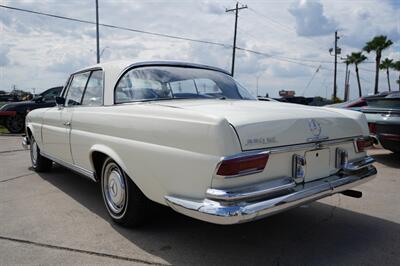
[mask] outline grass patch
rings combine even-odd
[[[7,129],[2,126],[0,126],[0,134],[4,134],[9,133]]]

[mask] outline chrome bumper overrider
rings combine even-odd
[[[297,184],[291,177],[287,177],[268,181],[260,185],[237,189],[226,190],[214,189],[208,189],[206,193],[206,198],[200,201],[170,196],[165,196],[167,204],[176,211],[191,217],[217,224],[233,224],[240,223],[262,218],[282,211],[344,191],[368,181],[375,177],[377,170],[372,164],[375,160],[369,156],[362,159],[348,163],[344,168],[336,174],[307,183]]]
[[[22,142],[22,147],[25,149],[29,149],[30,142],[28,137],[26,136],[24,136]]]

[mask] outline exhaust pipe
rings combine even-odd
[[[343,194],[343,195],[355,198],[360,198],[362,197],[362,193],[361,191],[351,190],[344,190],[346,191],[342,191],[341,194]]]
[[[371,139],[372,137],[373,143],[375,146],[380,146],[380,143],[378,137],[375,135],[370,135]]]

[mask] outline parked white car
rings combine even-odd
[[[126,225],[136,225],[143,222],[150,201],[169,206],[178,212],[202,220],[219,224],[232,224],[249,221],[263,217],[340,192],[355,196],[360,195],[349,189],[373,178],[376,174],[372,158],[366,155],[365,148],[372,146],[364,113],[275,102],[258,101],[223,70],[208,66],[178,62],[129,62],[105,63],[83,69],[71,75],[61,95],[57,100],[58,107],[33,110],[29,113],[26,120],[26,136],[23,141],[25,147],[30,146],[32,166],[36,171],[48,171],[55,162],[101,183],[103,198],[108,212],[114,221]]]

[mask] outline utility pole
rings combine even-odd
[[[238,17],[238,11],[242,9],[246,9],[247,7],[247,5],[241,5],[243,6],[239,7],[239,2],[237,2],[236,5],[236,7],[232,9],[226,9],[226,12],[230,12],[234,11],[235,13],[235,19],[234,32],[233,47],[232,56],[231,75],[232,77],[234,74],[235,61],[236,47],[237,27]]]
[[[334,82],[333,95],[335,100],[337,97],[337,86],[336,82],[337,78],[337,59],[338,51],[337,42],[339,38],[337,35],[337,31],[335,31],[335,47],[334,49],[335,53],[335,57],[334,74]]]
[[[333,56],[335,57],[334,62],[334,75],[333,92],[333,98],[336,99],[337,95],[337,81],[336,83],[337,77],[337,55],[340,54],[341,54],[341,47],[340,49],[337,45],[337,41],[341,38],[337,36],[337,31],[335,31],[335,47],[329,49],[330,54],[332,55],[332,51],[334,50],[334,54]]]
[[[96,4],[96,38],[97,54],[97,63],[100,63],[100,53],[99,36],[99,21],[98,4],[98,0],[95,0]]]

